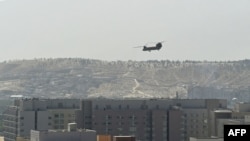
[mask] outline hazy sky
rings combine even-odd
[[[0,61],[16,59],[21,59],[71,57],[72,58],[77,57],[84,58],[108,60],[203,60],[215,61],[250,59],[250,0],[0,0]],[[163,40],[167,41],[160,51],[144,52],[139,48],[132,47]]]

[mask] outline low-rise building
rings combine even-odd
[[[112,136],[110,135],[97,135],[97,141],[112,141]]]
[[[188,141],[222,141],[225,139],[216,137],[208,138],[200,138],[190,137],[190,140]]]
[[[0,136],[0,141],[4,141],[4,137]]]
[[[31,130],[31,134],[30,141],[96,141],[97,139],[96,135],[96,131],[92,130],[81,129],[79,130],[74,131],[62,130],[55,130],[41,131]]]
[[[17,141],[30,141],[30,138],[17,137],[16,140]]]
[[[136,138],[132,136],[113,136],[113,141],[136,141]]]

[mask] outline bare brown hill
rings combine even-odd
[[[171,61],[167,60],[159,61],[116,61],[110,62],[106,61],[75,58],[61,58],[59,59],[47,59],[21,60],[4,62],[0,63],[0,95],[6,98],[12,95],[20,94],[29,97],[48,97],[52,98],[65,97],[97,97],[120,98],[130,98],[134,97],[147,98],[160,98],[164,97],[174,98],[177,92],[180,98],[187,98],[188,91],[194,98],[198,97],[195,92],[203,93],[202,92],[193,88],[209,88],[218,90],[235,91],[243,91],[250,91],[250,60],[219,62],[197,61]]]

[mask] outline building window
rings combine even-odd
[[[60,115],[61,118],[64,118],[64,114],[62,112]]]
[[[117,119],[123,119],[123,116],[119,115],[118,117],[117,115]]]
[[[60,123],[63,124],[64,122],[63,118],[62,120],[61,118]]]
[[[118,131],[123,131],[123,128],[117,128]]]
[[[97,104],[95,107],[95,108],[97,111],[99,107],[98,106]]]
[[[106,105],[106,109],[111,109],[111,105]]]
[[[128,104],[127,107],[128,110],[130,108]]]
[[[58,103],[58,108],[63,108],[63,103]]]
[[[58,120],[54,120],[54,123],[57,124],[60,122]]]
[[[125,124],[122,122],[118,122],[119,127],[120,126]]]
[[[55,118],[59,118],[59,114],[55,114],[54,116]]]
[[[130,127],[129,130],[131,132],[136,132],[136,127]]]
[[[156,105],[156,109],[159,109],[159,105]]]
[[[106,120],[111,119],[112,119],[112,116],[108,115],[106,115],[105,118]]]
[[[148,105],[143,104],[142,106],[141,104],[141,109],[148,109]]]

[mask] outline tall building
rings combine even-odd
[[[3,113],[3,134],[5,138],[5,141],[15,141],[17,136],[18,119],[18,108],[15,106],[9,106]]]
[[[30,130],[37,130],[60,129],[67,129],[67,124],[75,121],[75,110],[79,108],[80,99],[39,99],[33,98],[35,99],[21,99],[15,100],[14,105],[7,108],[3,114],[4,118],[3,122],[3,126],[5,141],[15,141],[17,137],[30,137]]]
[[[152,141],[188,141],[190,137],[210,137],[212,133],[212,128],[210,125],[212,122],[212,118],[209,113],[214,110],[219,109],[227,109],[227,100],[211,99],[162,99],[140,100],[120,100],[98,99],[95,100],[83,100],[80,105],[81,109],[76,112],[76,121],[78,124],[78,128],[84,128],[96,130],[98,134],[104,134],[130,136],[135,136],[137,140]]]

